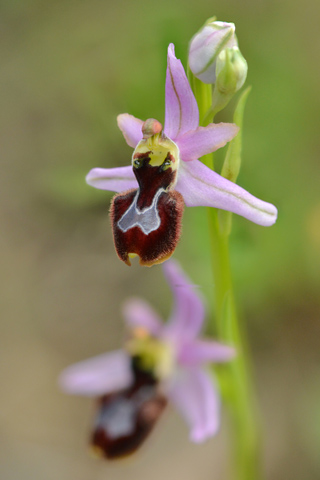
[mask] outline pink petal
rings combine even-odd
[[[204,307],[203,302],[196,290],[197,288],[184,273],[177,262],[170,260],[163,264],[164,273],[173,293],[174,299],[174,307],[170,318],[164,329],[164,335],[176,339],[180,345],[184,339],[194,338],[200,332],[204,318]]]
[[[131,166],[126,167],[112,168],[108,169],[102,168],[95,168],[90,171],[86,177],[86,181],[89,185],[99,189],[120,192],[133,188],[137,188],[138,184],[134,175],[133,170]]]
[[[141,327],[145,329],[152,335],[157,336],[162,327],[161,319],[148,303],[140,299],[136,298],[131,298],[126,301],[123,307],[123,314],[128,325],[132,329],[137,327]]]
[[[203,442],[210,437],[216,434],[219,428],[220,420],[220,402],[212,379],[209,373],[201,369],[184,369],[178,373],[172,384],[169,388],[168,395],[170,399],[175,405],[185,419],[190,429],[190,440],[197,443]]]
[[[189,131],[197,128],[199,124],[199,113],[197,103],[190,86],[183,67],[180,60],[175,57],[174,49],[174,45],[170,44],[168,49],[166,83],[165,104],[165,124],[164,131],[167,136],[174,140],[179,136]]]
[[[70,366],[61,373],[59,380],[60,387],[67,393],[72,394],[77,394],[87,396],[97,396],[115,392],[125,388],[129,387],[133,380],[130,357],[123,350],[119,350],[103,354]]]
[[[127,144],[133,148],[135,148],[139,142],[143,137],[142,133],[142,129],[143,121],[131,115],[127,114],[120,114],[117,118],[118,127],[122,132],[127,143]]]
[[[224,178],[197,160],[190,162],[181,162],[176,190],[183,195],[186,206],[208,206],[230,211],[244,217],[253,222],[263,226],[269,226],[275,223],[277,216],[277,210],[275,206],[271,204],[258,199],[236,184]]]
[[[213,152],[222,147],[233,138],[238,133],[239,129],[235,124],[221,123],[217,124],[210,124],[206,127],[198,127],[196,130],[188,132],[182,136],[176,141],[180,151],[180,156],[183,161],[190,161],[195,160],[206,154]]]
[[[231,360],[236,355],[235,349],[231,347],[217,342],[211,341],[200,340],[196,340],[191,342],[184,345],[180,352],[179,357],[179,363],[183,365],[195,366],[206,363],[211,362],[217,363],[224,362]]]

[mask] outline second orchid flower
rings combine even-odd
[[[101,355],[68,367],[60,376],[60,385],[67,393],[98,397],[98,411],[91,442],[96,452],[107,458],[118,458],[134,452],[145,440],[165,408],[168,401],[173,403],[185,419],[189,427],[191,441],[198,443],[204,441],[217,433],[220,421],[220,406],[219,397],[211,373],[207,367],[209,363],[219,363],[231,360],[236,353],[232,347],[210,340],[199,338],[204,320],[204,306],[200,297],[177,263],[171,260],[163,265],[164,273],[173,293],[174,299],[174,307],[168,322],[164,324],[154,310],[145,301],[138,299],[127,300],[124,310],[124,315],[131,334],[123,349]]]

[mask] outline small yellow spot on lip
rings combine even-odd
[[[162,165],[165,160],[167,153],[171,153],[166,151],[165,151],[155,148],[150,155],[150,159],[149,164],[152,166],[158,166]]]
[[[138,256],[136,253],[128,253],[129,258],[134,258]]]
[[[131,357],[136,357],[142,370],[151,371],[157,379],[161,379],[168,378],[172,373],[174,366],[174,352],[170,344],[152,336],[149,331],[142,327],[135,327],[132,332],[132,337],[126,342],[126,349]]]
[[[133,156],[133,161],[138,158],[141,158],[145,153],[149,158],[149,165],[154,166],[161,166],[168,156],[170,157],[171,165],[170,165],[173,170],[177,170],[179,163],[179,150],[177,145],[169,138],[160,134],[156,134],[144,139],[140,141],[135,150]]]
[[[103,449],[96,445],[91,445],[89,449],[89,451],[92,457],[96,458],[100,458],[99,459],[104,457],[104,454]]]

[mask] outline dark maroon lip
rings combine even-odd
[[[177,170],[172,168],[175,161],[174,157],[169,151],[162,163],[157,166],[150,165],[152,150],[142,153],[135,153],[133,157],[133,171],[140,188],[116,195],[112,202],[110,211],[115,247],[118,255],[127,265],[131,265],[128,254],[137,254],[140,258],[140,264],[150,266],[156,263],[161,263],[172,255],[180,238],[182,216],[184,208],[184,202],[181,194],[173,190],[177,175]]]
[[[153,199],[159,190],[162,189],[166,191],[170,189],[174,182],[176,177],[176,172],[172,171],[170,167],[165,170],[162,169],[162,166],[158,167],[153,167],[148,165],[146,166],[134,171],[136,177],[139,185],[139,192],[137,202],[137,207],[141,210],[148,207],[152,204]]]
[[[127,192],[116,195],[113,199],[110,210],[110,214],[116,251],[120,259],[130,266],[129,253],[136,253],[140,258],[140,264],[150,266],[168,259],[174,251],[180,238],[181,234],[182,219],[184,207],[184,201],[182,195],[173,189],[166,192],[161,192],[156,206],[159,218],[159,227],[147,234],[146,235],[138,225],[125,231],[121,230],[118,225],[119,221],[135,200],[137,190],[130,190]]]
[[[138,358],[132,358],[132,368],[134,379],[132,385],[128,388],[118,392],[100,397],[98,400],[98,410],[94,428],[91,439],[92,446],[104,457],[108,459],[119,459],[132,454],[145,442],[163,413],[167,404],[167,400],[159,390],[158,382],[152,371],[142,370]]]

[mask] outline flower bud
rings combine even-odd
[[[189,51],[189,66],[193,74],[203,82],[209,84],[214,84],[216,80],[216,61],[218,56],[225,48],[229,47],[237,46],[237,40],[235,36],[235,25],[232,23],[218,21],[214,21],[211,18],[191,40]]]
[[[234,94],[242,87],[246,79],[248,70],[247,63],[237,46],[224,49],[218,56],[216,62],[216,87],[222,94]]]
[[[246,79],[247,73],[247,63],[236,45],[235,47],[224,49],[219,55],[216,61],[216,81],[214,85],[212,97],[212,110],[213,116],[224,108],[225,108],[234,95],[243,85]]]

